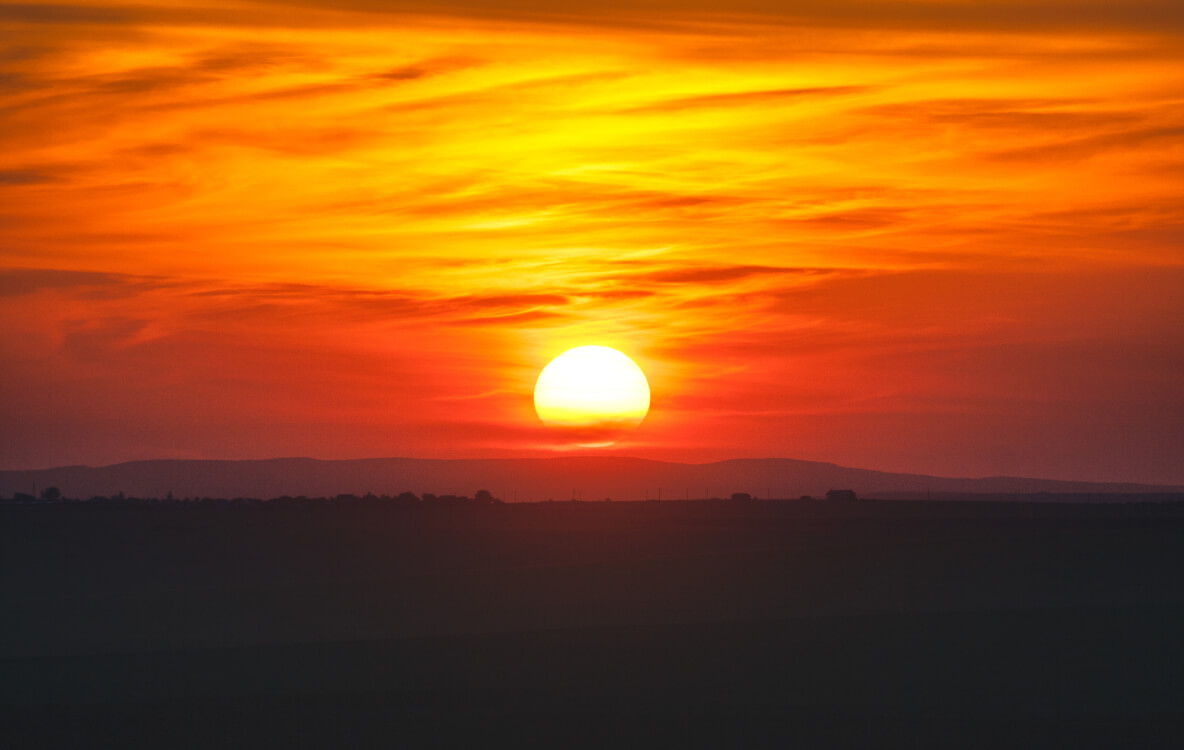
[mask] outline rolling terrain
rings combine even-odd
[[[738,491],[764,498],[795,499],[803,495],[820,496],[832,489],[853,489],[862,496],[886,495],[917,497],[975,494],[1071,493],[1081,495],[1158,493],[1184,491],[1184,487],[1113,483],[1099,483],[1001,477],[967,479],[881,472],[792,459],[737,459],[701,465],[614,457],[566,457],[546,459],[419,459],[399,458],[325,461],[305,458],[232,461],[163,460],[133,462],[95,468],[79,466],[29,471],[0,471],[0,497],[56,485],[66,497],[83,498],[120,494],[139,497],[222,497],[332,496],[345,493],[397,494],[403,492],[469,495],[483,488],[508,501],[583,500],[625,500],[668,499],[727,497]]]

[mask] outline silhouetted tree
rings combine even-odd
[[[419,498],[415,494],[408,491],[403,491],[395,499],[396,504],[401,505],[415,505],[420,502]]]
[[[44,489],[41,494],[41,499],[47,501],[57,501],[61,499],[62,495],[59,488],[52,486]]]
[[[474,499],[479,504],[491,504],[495,502],[495,498],[490,491],[482,489],[476,492]]]

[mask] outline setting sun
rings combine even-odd
[[[609,347],[589,345],[570,349],[552,360],[540,373],[534,391],[535,410],[544,424],[568,431],[582,445],[587,447],[609,445],[622,430],[634,427],[643,421],[649,410],[650,392],[646,377],[636,363],[623,353]]]

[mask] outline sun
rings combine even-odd
[[[650,403],[650,391],[648,381],[639,366],[625,354],[606,346],[588,345],[569,349],[553,359],[540,373],[534,391],[535,410],[544,424],[562,431],[583,448],[611,445],[624,433],[640,424],[648,414]]]

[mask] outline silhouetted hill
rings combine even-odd
[[[742,491],[761,498],[796,498],[802,495],[823,496],[828,489],[852,489],[862,496],[955,498],[959,496],[1052,493],[1073,493],[1078,501],[1094,495],[1178,492],[1184,488],[1126,483],[1098,483],[1003,477],[969,479],[893,473],[843,467],[835,464],[787,459],[737,459],[705,464],[686,464],[630,458],[585,456],[542,459],[424,459],[396,458],[329,461],[305,458],[231,461],[175,460],[138,461],[97,468],[74,466],[28,471],[0,471],[0,496],[57,486],[66,497],[80,498],[121,493],[142,497],[223,497],[330,496],[342,493],[397,493],[401,491],[464,494],[485,488],[507,501],[569,500],[575,496],[585,500],[625,500],[668,499],[723,497]]]

